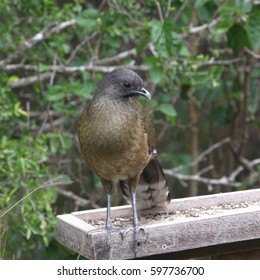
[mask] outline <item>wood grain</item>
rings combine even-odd
[[[85,221],[104,219],[106,209],[100,209],[83,211],[57,216],[58,224],[58,240],[67,247],[89,259],[129,259],[154,255],[166,254],[199,248],[236,242],[258,239],[260,238],[260,189],[235,192],[172,200],[167,208],[166,212],[171,212],[177,215],[173,220],[161,220],[145,224],[148,235],[147,241],[139,246],[137,255],[135,255],[133,248],[133,232],[129,231],[124,239],[118,229],[111,232],[111,240],[105,229],[98,229]],[[132,210],[130,206],[112,207],[112,218],[128,216],[132,216]],[[141,216],[152,212],[165,211],[161,209],[150,209],[150,211],[142,211]]]

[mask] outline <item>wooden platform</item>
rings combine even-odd
[[[137,255],[135,255],[133,248],[133,232],[129,231],[124,239],[120,233],[120,230],[124,230],[124,227],[133,224],[131,219],[132,213],[131,206],[112,207],[111,212],[115,229],[111,235],[110,246],[108,246],[108,236],[107,231],[101,228],[97,231],[98,225],[102,227],[104,224],[106,213],[106,208],[76,212],[57,216],[58,224],[58,239],[62,244],[88,259],[129,259],[155,256],[158,258],[162,258],[171,254],[182,253],[194,250],[201,250],[206,248],[223,247],[223,251],[218,249],[216,253],[223,253],[229,244],[237,244],[232,250],[239,250],[239,244],[243,244],[243,250],[247,249],[246,242],[252,246],[252,242],[257,241],[253,247],[260,246],[260,189],[252,190],[234,192],[172,200],[165,211],[158,209],[152,209],[144,211],[139,211],[140,222],[145,226],[148,236],[146,243],[142,244],[138,247]]]

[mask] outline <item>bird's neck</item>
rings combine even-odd
[[[108,125],[110,130],[110,128],[116,128],[113,126],[122,126],[126,125],[128,121],[135,117],[136,112],[133,106],[132,102],[127,101],[127,102],[122,99],[101,98],[96,102],[95,100],[93,103],[93,108],[95,111],[95,117],[96,121],[101,122],[102,122],[103,126]]]
[[[127,144],[128,140],[132,132],[132,127],[133,121],[137,118],[136,114],[137,112],[133,106],[132,102],[125,102],[122,100],[115,100],[107,98],[101,98],[97,101],[93,101],[92,105],[93,113],[91,118],[92,122],[92,125],[95,130],[95,139],[100,139],[100,143],[95,143],[98,145],[101,143],[104,148],[104,145],[106,149],[116,150],[119,148],[118,145],[122,147]],[[138,102],[135,99],[134,102]]]

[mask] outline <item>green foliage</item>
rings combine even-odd
[[[238,52],[242,51],[245,47],[249,45],[249,41],[247,32],[246,31],[242,25],[238,23],[236,23],[228,30],[227,34],[228,42],[228,46],[236,52]]]
[[[101,15],[100,15],[98,10],[93,9],[89,9],[87,10],[83,10],[79,16],[77,17],[77,21],[78,25],[82,27],[85,30],[83,31],[89,32],[95,30],[98,24],[101,23]]]
[[[260,8],[258,7],[256,8],[255,8],[249,16],[248,18],[247,25],[248,35],[250,39],[254,51],[258,51],[260,48],[260,40],[259,36],[260,32]]]
[[[52,242],[56,235],[56,219],[53,210],[53,204],[56,200],[57,196],[56,192],[53,186],[58,184],[54,181],[48,188],[39,191],[32,195],[28,195],[43,187],[48,187],[44,183],[47,179],[49,175],[49,168],[45,163],[51,155],[59,153],[64,154],[71,146],[71,141],[61,133],[51,134],[52,133],[33,136],[31,129],[26,124],[29,117],[28,113],[23,110],[20,103],[8,88],[3,85],[1,89],[0,103],[2,108],[1,115],[0,160],[0,210],[0,220],[1,224],[0,229],[0,258],[10,259],[15,258],[31,258],[38,250],[41,243],[47,247]],[[26,197],[28,197],[19,205],[10,211],[4,211],[4,209],[12,208],[16,201],[21,200]],[[6,239],[6,235],[11,237]]]
[[[83,162],[77,148],[77,117],[85,102],[92,94],[98,82],[110,66],[142,66],[140,74],[144,79],[145,85],[153,94],[152,102],[139,101],[151,109],[160,138],[159,155],[161,162],[170,168],[184,165],[180,173],[189,174],[192,155],[191,135],[197,134],[197,151],[201,152],[214,143],[225,137],[230,137],[235,150],[241,150],[244,158],[260,156],[258,149],[253,144],[246,147],[245,139],[257,139],[255,130],[259,129],[259,65],[256,61],[260,47],[260,7],[249,1],[217,1],[207,0],[185,1],[129,1],[122,0],[112,1],[15,1],[3,0],[0,4],[1,18],[0,65],[0,208],[2,213],[11,208],[0,220],[0,258],[45,258],[50,259],[68,257],[55,241],[56,224],[55,217],[57,213],[78,210],[78,204],[57,194],[54,187],[40,188],[57,174],[67,174],[76,179],[74,191],[78,195],[104,206],[103,192],[99,191],[100,181],[83,167]],[[208,165],[219,164],[216,158],[222,158],[223,163],[211,172],[216,178],[229,175],[239,162],[227,152],[224,156],[220,152],[209,157]],[[172,180],[175,196],[186,195],[186,190],[178,180]],[[48,31],[73,18],[76,23],[48,35]],[[43,33],[48,36],[29,47],[29,41]],[[134,48],[137,53],[122,57],[117,55]],[[1,64],[1,59],[11,58],[5,63]],[[257,176],[249,184],[257,184]],[[82,70],[87,65],[90,71]],[[240,184],[244,189],[247,184]]]
[[[163,103],[161,103],[158,108],[158,110],[164,114],[168,119],[173,126],[175,123],[175,118],[177,114],[174,108],[171,104]]]

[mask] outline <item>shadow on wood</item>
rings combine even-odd
[[[110,243],[107,231],[103,229],[105,223],[106,209],[88,210],[57,216],[58,224],[58,239],[62,244],[88,259],[123,259],[144,258],[164,258],[173,259],[194,258],[203,256],[225,254],[225,253],[260,248],[260,189],[234,192],[172,200],[166,209],[153,209],[140,211],[140,222],[146,227],[148,235],[147,243],[139,245],[136,257],[133,248],[133,234],[131,230],[124,239],[120,233],[125,225],[131,225],[132,210],[130,206],[113,207],[111,212],[114,228],[111,234]]]

